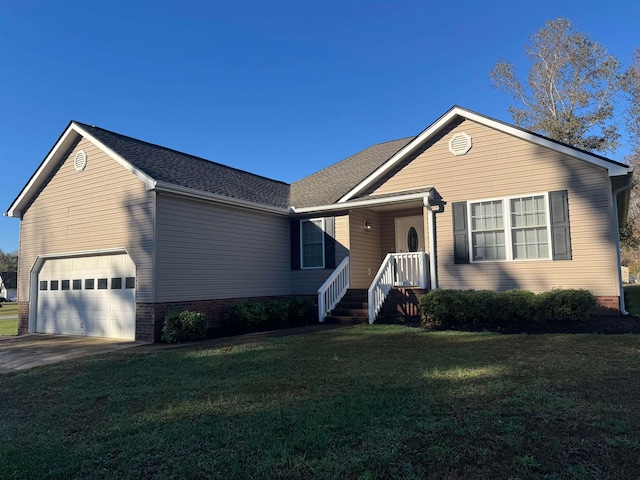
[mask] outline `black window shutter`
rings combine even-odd
[[[300,234],[300,220],[294,220],[290,222],[291,256],[291,270],[298,270],[301,268],[300,261],[300,241],[301,243]]]
[[[553,260],[572,260],[570,233],[568,199],[568,194],[567,190],[549,192],[549,203],[551,223],[551,231]]]
[[[467,215],[467,206],[466,202],[454,202],[452,206],[453,218],[454,248],[454,264],[460,264],[469,263],[470,261],[469,257]]]
[[[335,252],[335,217],[330,217],[325,219],[324,245],[325,251],[325,268],[330,269],[334,269],[336,265]]]

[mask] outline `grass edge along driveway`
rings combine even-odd
[[[489,333],[426,332],[405,327],[374,325],[280,338],[271,338],[241,345],[140,354],[132,350],[77,360],[0,377],[0,478],[293,478],[423,478],[476,479],[484,478],[633,479],[640,466],[640,400],[640,335],[504,335]]]

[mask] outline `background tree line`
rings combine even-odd
[[[0,248],[0,272],[6,272],[4,271],[13,272],[17,272],[18,266],[18,253],[17,251],[10,253],[4,253]]]
[[[640,273],[640,45],[629,46],[632,56],[631,64],[625,68],[616,57],[608,52],[605,46],[591,39],[588,34],[577,31],[568,19],[559,18],[546,22],[545,26],[530,36],[530,44],[525,46],[525,53],[530,63],[529,74],[524,82],[517,76],[513,64],[502,59],[495,64],[489,76],[494,88],[512,97],[514,101],[509,110],[516,125],[580,149],[600,154],[614,153],[620,146],[620,131],[625,125],[629,134],[630,153],[622,160],[634,167],[628,222],[620,227],[623,265],[628,265],[633,272]]]

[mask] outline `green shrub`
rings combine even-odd
[[[537,313],[537,297],[535,293],[525,290],[508,290],[497,295],[496,302],[495,320],[499,325],[518,324],[526,324],[536,322],[538,318]]]
[[[265,306],[268,324],[276,327],[288,324],[289,320],[289,311],[288,304],[285,302],[273,300],[268,302]]]
[[[537,295],[530,291],[512,290],[499,293],[488,290],[437,290],[429,292],[420,298],[420,306],[423,322],[430,322],[441,327],[494,327],[501,328],[514,324],[548,323],[555,321],[563,321],[574,322],[586,320],[596,304],[595,296],[587,290],[566,289],[568,290],[555,290]]]
[[[287,301],[288,317],[289,321],[294,324],[299,324],[306,323],[309,308],[306,301],[303,297],[293,297]]]
[[[590,313],[596,305],[596,301],[595,297],[590,291],[583,289],[557,289],[542,293],[537,296],[537,304],[538,320],[544,323],[548,323],[556,321],[562,321],[577,322],[588,320]]]
[[[265,325],[269,318],[264,304],[256,302],[243,302],[233,306],[225,316],[225,325],[231,330],[237,330],[244,331],[253,329]]]
[[[190,311],[183,311],[166,314],[162,331],[162,340],[167,343],[176,343],[184,341],[189,341],[200,340],[206,338],[207,326],[208,326],[205,313]]]

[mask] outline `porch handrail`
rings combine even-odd
[[[394,286],[417,286],[421,288],[427,288],[427,254],[423,252],[413,252],[409,253],[391,253],[387,254],[381,265],[368,291],[369,324],[374,323],[376,318],[382,307],[389,293]]]
[[[324,322],[327,315],[335,307],[345,294],[350,285],[349,258],[347,255],[341,262],[318,290],[318,307],[319,321]]]
[[[383,261],[371,285],[368,290],[368,307],[369,323],[373,324],[389,292],[393,288],[394,282],[394,259],[393,254],[388,253]]]

